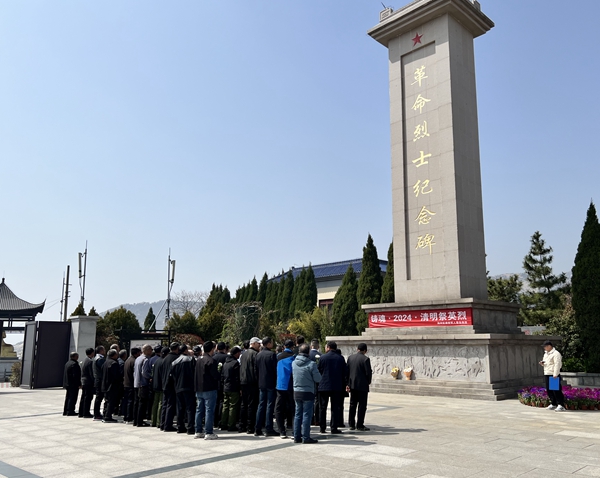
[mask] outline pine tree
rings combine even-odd
[[[249,289],[250,289],[247,296],[247,302],[254,302],[257,300],[258,292],[258,285],[256,277],[254,277],[250,283],[249,285]]]
[[[258,289],[258,293],[256,299],[256,301],[260,302],[264,305],[266,298],[267,291],[268,285],[268,276],[266,272],[265,272],[260,282]]]
[[[291,317],[290,312],[293,297],[294,285],[294,278],[291,270],[285,275],[285,281],[280,287],[282,288],[281,295],[279,307],[280,312],[279,316],[280,320],[287,320]]]
[[[173,334],[189,334],[200,335],[200,329],[199,324],[197,319],[191,311],[187,311],[181,316],[176,313],[167,321],[166,328],[168,330]]]
[[[575,313],[575,320],[581,332],[581,336],[585,366],[588,373],[595,373],[600,372],[600,238],[600,226],[595,206],[592,201],[588,209],[586,218],[572,271],[572,303]]]
[[[498,301],[514,303],[520,303],[520,298],[523,284],[516,273],[506,278],[501,278],[494,279],[488,277],[487,283],[488,295],[488,299],[492,301]]]
[[[551,254],[552,248],[546,245],[539,231],[535,231],[531,239],[531,247],[529,253],[524,257],[523,265],[531,290],[521,295],[521,300],[523,307],[518,316],[525,324],[530,325],[546,324],[549,319],[562,311],[561,298],[562,292],[561,288],[566,284],[566,277],[564,273],[557,276],[553,274],[552,265],[553,258]]]
[[[94,306],[92,306],[92,307],[88,313],[88,316],[91,317],[99,317],[99,315]]]
[[[155,332],[156,330],[156,322],[155,320],[156,318],[154,314],[151,306],[144,321],[143,331],[148,331]]]
[[[383,283],[382,290],[381,303],[395,303],[394,274],[393,247],[393,241],[389,247],[388,251],[387,260],[386,274]]]
[[[267,312],[275,309],[277,300],[277,292],[279,283],[272,280],[267,285],[265,299],[263,305],[263,311]]]
[[[306,271],[303,266],[297,278],[295,279],[294,286],[292,302],[290,308],[289,315],[290,317],[295,316],[300,309],[302,300],[302,295],[306,277]]]
[[[222,291],[221,299],[221,303],[226,304],[230,302],[231,300],[231,294],[226,285],[225,287]]]
[[[369,234],[366,245],[363,249],[362,269],[358,283],[357,297],[359,310],[356,313],[356,328],[360,333],[368,327],[368,316],[360,307],[366,304],[376,304],[381,303],[382,288],[383,280],[380,266],[376,247],[370,234]]]
[[[358,286],[355,271],[350,264],[343,278],[342,283],[334,297],[332,314],[333,320],[333,335],[340,336],[355,335],[357,332],[355,317],[358,310],[357,292]]]

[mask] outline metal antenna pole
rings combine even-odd
[[[81,302],[82,306],[83,306],[85,299],[85,294],[86,278],[87,260],[88,248],[87,246],[88,242],[86,239],[86,245],[84,255],[84,263],[83,280],[83,284]]]
[[[65,275],[63,272],[63,279],[61,297],[60,303],[61,305],[60,312],[59,316],[61,321],[63,320],[63,307],[64,303],[65,287]]]
[[[67,265],[66,277],[65,288],[64,302],[64,306],[63,313],[64,311],[63,321],[65,322],[67,321],[68,311],[69,286],[70,265]]]
[[[174,281],[175,265],[175,260],[171,260],[171,255],[170,257],[171,251],[169,247],[168,266],[168,283],[167,292],[166,311],[166,315],[165,326],[170,318],[170,312],[171,292],[173,285]]]

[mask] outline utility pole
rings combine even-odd
[[[166,315],[165,326],[170,318],[170,310],[171,292],[174,282],[175,269],[175,265],[176,261],[171,259],[171,251],[169,248],[168,265],[168,279],[167,296],[166,311]]]
[[[68,311],[69,286],[70,265],[67,265],[66,278],[66,280],[64,284],[64,289],[65,293],[64,296],[63,321],[65,322],[67,321]]]
[[[78,253],[79,265],[79,279],[81,291],[81,297],[80,302],[82,306],[84,305],[85,297],[86,272],[87,266],[87,256],[88,252],[87,247],[87,241],[86,239],[85,253]],[[82,257],[83,259],[83,274],[82,271]],[[83,278],[83,283],[82,281]]]

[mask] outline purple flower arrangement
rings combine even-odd
[[[566,385],[562,388],[565,399],[565,405],[568,410],[600,410],[600,388],[577,388]],[[547,407],[550,403],[546,389],[542,387],[526,387],[518,392],[519,401],[524,404],[535,407]]]

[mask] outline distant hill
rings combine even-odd
[[[161,301],[151,302],[145,302],[130,304],[122,304],[123,307],[135,314],[137,319],[141,326],[143,326],[144,320],[150,307],[152,307],[154,313],[157,317],[157,321],[156,328],[161,331],[164,327],[165,321],[165,309],[163,308],[159,315],[159,312],[166,301],[162,300]],[[103,317],[107,312],[111,312],[121,307],[120,305],[99,314]]]

